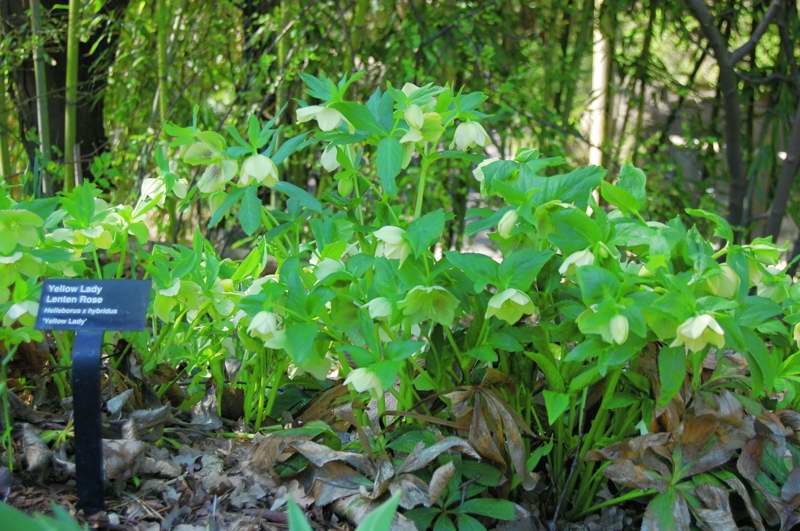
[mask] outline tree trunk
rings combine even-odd
[[[790,135],[786,147],[786,157],[782,164],[775,193],[768,220],[767,233],[777,240],[789,198],[790,192],[800,166],[800,102],[799,102],[794,116]]]

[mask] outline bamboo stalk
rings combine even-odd
[[[167,92],[167,38],[168,12],[166,0],[157,0],[156,9],[157,39],[157,58],[158,80],[158,105],[162,131],[166,122],[168,113]]]
[[[69,5],[68,31],[67,42],[66,88],[65,97],[65,136],[64,153],[65,157],[64,180],[64,191],[70,191],[75,184],[76,166],[79,162],[75,157],[75,146],[77,127],[77,94],[78,72],[78,30],[80,23],[80,0],[70,0]]]
[[[5,182],[11,181],[12,171],[9,148],[8,137],[8,124],[9,110],[7,104],[7,99],[6,95],[7,91],[6,77],[4,72],[0,71],[0,178]]]
[[[50,132],[49,119],[47,84],[42,49],[40,40],[41,36],[41,13],[39,0],[31,0],[31,21],[33,45],[34,76],[35,80],[37,119],[40,147],[41,163],[40,167],[41,193],[46,196],[53,194],[52,181],[47,170],[48,164],[51,159]]]

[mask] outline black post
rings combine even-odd
[[[80,330],[76,333],[72,356],[73,412],[75,428],[76,469],[78,500],[78,505],[88,515],[104,509],[103,495],[104,485],[103,460],[101,432],[101,421],[100,356],[104,332],[100,330]]]

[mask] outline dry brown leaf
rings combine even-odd
[[[702,484],[697,487],[694,492],[702,503],[701,507],[693,508],[693,512],[703,527],[709,531],[738,531],[738,527],[735,522],[729,502],[729,497],[728,492],[721,488],[708,484]]]
[[[352,496],[359,493],[363,476],[351,467],[341,462],[336,461],[332,461],[314,470],[311,494],[316,500],[315,505],[319,507],[323,507],[341,498]]]
[[[454,463],[451,461],[437,468],[433,474],[428,489],[428,493],[430,500],[430,504],[434,504],[445,491],[449,482],[452,478],[456,470]]]
[[[370,477],[374,477],[376,474],[375,466],[368,457],[354,452],[337,451],[325,446],[309,440],[302,440],[291,443],[292,446],[315,466],[320,467],[332,461],[340,461],[348,464]]]
[[[666,489],[669,483],[665,480],[663,476],[652,470],[628,460],[611,463],[604,471],[604,475],[615,482],[633,488],[640,488],[644,489],[651,488]]]
[[[403,474],[394,479],[389,485],[389,492],[393,495],[400,491],[401,495],[399,505],[404,509],[409,510],[421,505],[428,507],[432,504],[428,494],[428,485],[418,477],[412,474]]]
[[[29,472],[38,474],[43,478],[47,473],[52,453],[48,446],[41,440],[39,430],[27,423],[23,424],[22,436],[23,450],[27,466]]]
[[[123,480],[128,479],[138,472],[139,459],[146,449],[146,444],[140,441],[124,439],[120,440],[103,439],[103,461],[106,479],[111,480]]]
[[[412,472],[422,469],[443,453],[455,449],[479,461],[480,457],[470,445],[470,444],[458,437],[448,437],[424,449],[420,449],[420,444],[405,460],[397,469],[397,474]]]

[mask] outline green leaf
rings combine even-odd
[[[306,191],[288,182],[282,181],[274,185],[274,188],[283,193],[303,206],[314,212],[318,213],[322,213],[322,204],[313,196]]]
[[[293,499],[289,496],[288,503],[288,522],[290,531],[312,531],[312,528],[301,509]]]
[[[400,493],[398,492],[385,502],[369,513],[357,527],[355,531],[384,531],[390,529],[398,506],[400,501]]]
[[[685,210],[688,215],[705,219],[711,222],[714,226],[714,230],[713,234],[729,242],[733,242],[733,231],[728,222],[720,216],[714,213],[700,209],[688,208]]]
[[[372,135],[384,135],[388,132],[378,123],[373,115],[365,105],[354,102],[339,102],[331,105],[331,107],[337,110],[354,126],[356,130],[360,130]]]
[[[271,158],[276,165],[280,165],[285,160],[292,154],[312,144],[314,141],[306,141],[307,132],[304,132],[293,137],[284,142],[274,155]]]
[[[377,170],[383,190],[390,197],[395,197],[398,190],[395,180],[401,169],[403,157],[403,149],[399,141],[392,137],[385,137],[378,143],[376,158]]]
[[[535,469],[542,458],[548,455],[551,451],[553,447],[553,441],[548,441],[547,443],[539,446],[532,452],[526,463],[526,468],[530,473]]]
[[[313,361],[316,356],[313,348],[315,339],[318,333],[318,326],[314,323],[292,323],[286,326],[286,349],[292,359],[297,365],[302,367],[305,363]]]
[[[237,188],[227,194],[223,202],[212,215],[207,226],[211,228],[215,227],[219,222],[231,209],[239,200],[245,192],[245,188]]]
[[[742,306],[739,312],[737,312],[737,320],[742,327],[755,328],[772,318],[781,314],[783,310],[780,306],[771,300],[760,296],[747,296],[742,302]]]
[[[300,76],[306,86],[306,92],[313,97],[314,97],[323,101],[327,101],[331,99],[336,91],[335,85],[328,79],[323,76],[320,78],[304,73],[300,73]]]
[[[415,256],[420,256],[430,246],[438,241],[444,229],[446,216],[443,210],[438,209],[423,216],[415,220],[409,225],[405,236],[410,245]]]
[[[455,512],[463,514],[474,514],[491,518],[498,520],[514,520],[516,512],[514,504],[508,500],[504,500],[487,498],[476,498],[468,500],[456,508]]]
[[[72,520],[64,510],[54,505],[53,508],[57,518],[51,518],[40,514],[28,515],[4,503],[0,502],[0,520],[3,524],[4,529],[14,530],[37,531],[81,531],[87,528]]]
[[[498,270],[498,264],[493,259],[486,255],[477,253],[461,253],[453,251],[444,253],[447,261],[460,270],[474,283],[473,287],[475,294],[483,291],[488,284],[498,284],[497,276]]]
[[[530,249],[522,249],[513,252],[506,256],[504,260],[498,267],[498,277],[499,283],[504,289],[509,287],[518,289],[522,291],[527,291],[533,283],[544,265],[552,258],[554,252],[550,250],[534,251]]]
[[[240,206],[239,215],[239,220],[242,228],[248,236],[253,235],[261,226],[262,222],[261,218],[262,208],[262,204],[257,195],[256,186],[251,186],[246,189]]]
[[[466,514],[459,514],[456,519],[457,521],[457,529],[460,531],[486,531],[486,527],[473,517]]]
[[[544,390],[543,394],[548,417],[549,424],[552,425],[566,410],[569,407],[570,399],[569,395],[548,390]]]
[[[617,186],[621,189],[627,192],[630,196],[634,198],[640,210],[646,206],[646,176],[642,170],[632,165],[626,164],[621,167]]]
[[[662,347],[658,356],[658,364],[659,378],[661,386],[657,404],[659,408],[667,405],[670,401],[680,390],[684,382],[686,375],[686,356],[683,348],[678,348]]]
[[[601,195],[607,202],[619,208],[623,213],[627,214],[638,213],[639,205],[635,198],[630,193],[623,189],[607,182],[603,181],[601,184]]]
[[[380,126],[387,130],[391,130],[394,121],[393,117],[392,100],[391,95],[387,92],[382,93],[380,89],[376,89],[367,102],[367,107],[371,113],[376,119]]]
[[[619,288],[619,280],[609,271],[603,268],[595,266],[584,266],[577,268],[577,281],[581,291],[581,297],[584,303],[588,306],[599,302],[605,298],[607,294],[613,298],[615,297]]]
[[[457,529],[450,519],[446,514],[440,514],[436,520],[435,525],[434,523],[433,531],[457,531]]]

